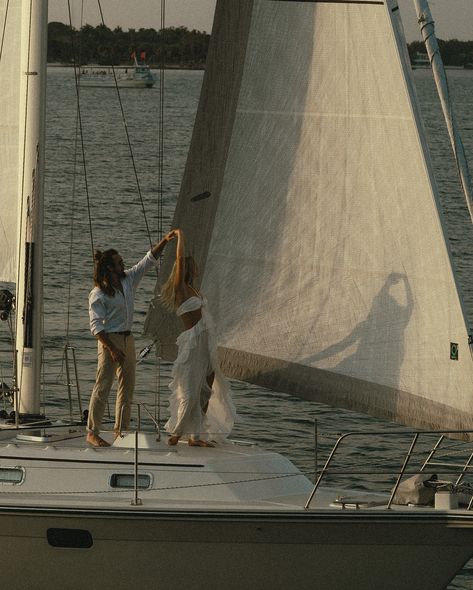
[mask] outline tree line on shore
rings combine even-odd
[[[195,30],[189,30],[185,27],[172,27],[157,31],[151,28],[125,31],[118,27],[112,30],[103,25],[93,26],[85,24],[79,31],[59,22],[51,22],[48,26],[48,63],[54,63],[83,65],[88,64],[111,65],[127,65],[133,61],[133,55],[151,65],[158,66],[163,63],[168,66],[179,67],[204,68],[210,37],[208,33]]]
[[[163,63],[167,66],[176,67],[204,68],[210,37],[208,33],[195,30],[189,30],[185,27],[172,27],[157,31],[152,28],[130,29],[125,31],[118,27],[112,30],[103,25],[93,26],[85,24],[79,31],[59,22],[50,22],[48,28],[48,61],[65,64],[74,64],[125,65],[131,63],[133,54],[142,59],[152,66],[158,66]],[[445,65],[460,67],[473,67],[473,41],[461,41],[454,39],[446,41],[439,40],[439,46]],[[418,53],[425,53],[424,42],[416,41],[407,46],[412,61]]]

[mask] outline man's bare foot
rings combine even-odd
[[[118,438],[122,436],[120,432],[118,431],[114,431],[114,441]]]
[[[180,436],[170,436],[168,439],[167,444],[171,446],[177,445],[178,442],[180,438]]]
[[[190,439],[188,441],[188,445],[190,446],[207,447],[214,448],[215,445],[207,441]]]
[[[109,443],[99,436],[93,433],[89,432],[87,435],[86,440],[89,444],[95,447],[109,447],[110,445]]]

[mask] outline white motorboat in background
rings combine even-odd
[[[79,79],[80,86],[87,87],[109,88],[118,86],[120,88],[152,88],[156,82],[156,77],[151,71],[150,66],[143,63],[139,64],[135,56],[135,62],[133,66],[88,66],[81,68]]]

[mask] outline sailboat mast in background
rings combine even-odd
[[[463,190],[470,215],[471,220],[473,221],[473,193],[468,163],[453,109],[449,91],[447,78],[435,32],[434,22],[429,5],[427,0],[414,0],[414,2],[421,31],[429,57],[441,104],[454,153]]]

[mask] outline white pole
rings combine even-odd
[[[22,0],[21,52],[20,153],[19,187],[20,205],[19,258],[17,288],[17,323],[16,327],[18,359],[19,410],[21,414],[39,415],[40,410],[41,348],[42,268],[43,204],[45,133],[45,114],[47,39],[47,0]]]
[[[444,66],[441,57],[435,33],[434,24],[429,5],[427,0],[414,0],[418,20],[430,61],[448,130],[468,208],[470,213],[470,217],[473,223],[473,198],[471,178],[464,149],[459,132],[449,93],[448,83]]]

